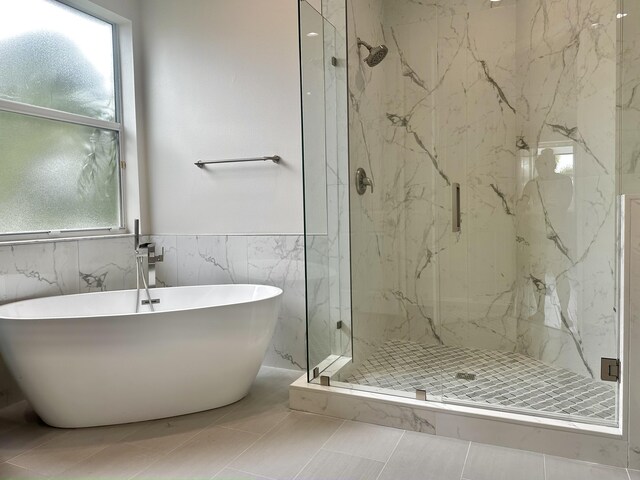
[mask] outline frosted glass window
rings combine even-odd
[[[118,138],[117,132],[12,113],[0,112],[0,144],[2,148],[0,161],[0,232],[9,233],[92,228],[108,228],[119,224]]]
[[[122,136],[117,89],[114,25],[54,0],[3,0],[0,22],[0,234],[16,234],[118,228],[122,226],[121,183],[119,141]]]
[[[0,18],[0,98],[112,121],[116,120],[113,41],[113,25],[86,14],[53,0],[10,0],[2,3],[2,14]]]

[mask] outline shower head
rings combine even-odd
[[[388,49],[386,45],[381,45],[374,47],[363,41],[358,38],[358,47],[363,46],[369,50],[369,54],[364,60],[364,62],[371,67],[375,67],[382,62],[388,53]]]

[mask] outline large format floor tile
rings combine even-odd
[[[56,477],[63,479],[111,479],[118,480],[131,478],[143,470],[159,458],[159,454],[146,449],[123,443],[108,447],[86,459],[60,474]]]
[[[314,455],[339,427],[343,421],[331,418],[293,412],[282,423],[262,438],[229,466],[240,470],[276,479],[291,480],[309,461]]]
[[[215,476],[213,480],[271,480],[263,477],[232,469],[227,468]]]
[[[0,463],[0,479],[7,479],[16,480],[29,479],[38,480],[47,478],[47,477],[40,475],[35,472],[30,471],[26,469],[12,465],[8,463]]]
[[[556,457],[545,456],[546,480],[628,480],[628,475],[625,469],[603,466],[584,462],[580,462]]]
[[[331,451],[338,452],[384,462],[388,460],[403,434],[403,430],[356,422],[346,421],[330,439],[323,448]]]
[[[406,432],[389,460],[380,476],[380,480],[460,480],[469,447],[469,442],[432,436],[420,433]]]
[[[138,427],[134,425],[104,427],[70,430],[56,436],[51,440],[10,460],[10,463],[47,476],[56,475],[66,470],[97,453],[112,444],[116,443]]]
[[[545,480],[544,465],[544,458],[542,454],[527,452],[499,447],[473,443],[470,448],[462,477],[466,480]]]
[[[182,446],[162,458],[137,475],[137,479],[158,479],[162,478],[173,479],[212,478],[234,459],[254,443],[260,436],[247,432],[218,427],[210,427],[201,432]]]
[[[44,425],[25,402],[0,410],[0,473],[0,479],[43,479],[124,480],[152,478],[238,480],[482,480],[640,480],[640,472],[618,469],[441,437],[291,411],[288,407],[288,387],[301,373],[263,367],[248,396],[237,403],[217,409],[178,417],[124,425],[74,430],[55,429]]]
[[[328,451],[320,450],[313,458],[310,462],[296,478],[296,480],[325,480],[329,479],[350,480],[373,480],[377,478],[385,463],[364,458]]]

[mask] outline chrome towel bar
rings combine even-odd
[[[269,156],[251,158],[231,159],[212,161],[199,161],[193,164],[200,168],[204,168],[205,165],[213,164],[234,163],[246,162],[263,161],[271,161],[277,164],[281,161],[281,157],[277,155]]]

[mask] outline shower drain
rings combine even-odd
[[[476,375],[471,373],[462,372],[458,372],[456,375],[456,379],[469,380],[474,380],[476,379]]]

